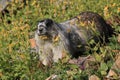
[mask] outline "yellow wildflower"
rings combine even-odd
[[[53,41],[56,42],[61,38],[58,36],[56,36]]]
[[[116,3],[114,3],[110,6],[115,7],[116,5]]]
[[[118,8],[117,10],[118,14],[120,12],[120,8]]]

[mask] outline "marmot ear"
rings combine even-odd
[[[46,19],[45,22],[46,26],[51,26],[53,24],[53,20],[51,19]]]

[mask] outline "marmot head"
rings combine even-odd
[[[58,32],[56,28],[57,24],[56,26],[55,23],[53,20],[49,19],[46,19],[39,21],[37,26],[37,30],[36,31],[38,36],[47,36],[48,38],[52,37],[52,38],[58,34]]]

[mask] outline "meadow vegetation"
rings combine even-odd
[[[118,53],[114,51],[111,50],[120,50],[120,46],[117,41],[117,36],[112,36],[110,39],[110,43],[107,43],[106,46],[99,47],[100,51],[98,53],[97,51],[98,47],[96,46],[93,48],[91,48],[92,52],[91,56],[92,55],[96,58],[96,62],[92,65],[97,65],[97,69],[92,67],[85,70],[81,70],[80,68],[75,65],[67,63],[66,59],[61,61],[58,62],[60,63],[54,63],[52,67],[51,68],[47,67],[40,68],[39,66],[39,62],[36,54],[31,54],[30,51],[30,46],[29,37],[30,33],[35,31],[37,22],[40,20],[47,18],[50,18],[57,22],[62,22],[71,18],[77,15],[81,12],[86,11],[91,11],[95,12],[99,14],[106,20],[110,18],[115,15],[120,16],[120,7],[119,0],[26,0],[26,4],[22,3],[18,0],[13,0],[13,2],[6,8],[7,12],[0,13],[0,79],[5,80],[45,80],[45,79],[53,74],[56,74],[60,80],[87,80],[90,75],[94,74],[98,76],[101,80],[104,79],[107,74],[108,71],[111,67],[114,62],[115,58],[113,57]],[[120,26],[113,22],[113,26],[111,27],[116,28],[115,29],[117,35],[119,30],[120,32]]]

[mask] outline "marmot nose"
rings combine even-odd
[[[42,30],[44,29],[39,29],[40,32],[44,31]]]
[[[43,30],[43,28],[41,28],[40,27],[39,32],[42,32]]]

